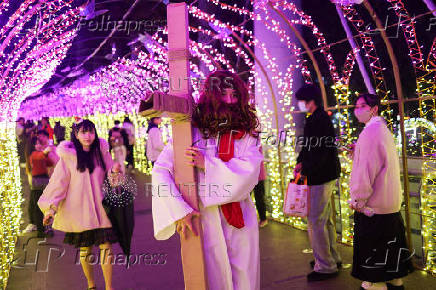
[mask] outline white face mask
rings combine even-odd
[[[307,109],[305,101],[298,101],[298,106],[300,110],[300,111],[304,112],[308,112],[308,107]]]
[[[372,118],[373,114],[371,110],[369,110],[360,108],[355,110],[354,109],[354,113],[359,122],[364,123],[366,123]]]

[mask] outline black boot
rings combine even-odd
[[[310,265],[312,269],[314,268],[315,262],[313,259],[311,262],[310,260]],[[338,262],[337,265],[337,267],[338,269],[342,268],[342,262]]]
[[[339,272],[327,273],[322,273],[314,271],[307,275],[307,279],[309,282],[316,281],[321,281],[333,278],[337,276],[338,276]]]

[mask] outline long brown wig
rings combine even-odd
[[[195,106],[192,116],[192,124],[199,129],[205,138],[214,138],[220,134],[234,130],[242,130],[255,137],[259,136],[257,131],[259,124],[256,114],[255,107],[249,103],[249,92],[243,80],[237,75],[228,71],[216,71],[209,75],[204,84],[203,89],[198,102]],[[237,103],[229,104],[223,101],[223,93],[230,88],[234,90],[234,96],[237,100]]]

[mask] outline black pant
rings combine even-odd
[[[264,181],[260,180],[256,186],[255,186],[253,192],[254,190],[255,201],[256,207],[259,215],[260,221],[262,221],[266,220],[266,211],[265,196],[265,192]]]
[[[134,145],[127,145],[126,148],[128,152],[127,153],[126,160],[128,164],[129,167],[129,165],[133,167],[134,167]]]
[[[17,149],[19,157],[19,161],[20,163],[24,163],[26,162],[25,157],[24,143],[23,141],[21,142],[17,142]]]
[[[37,203],[43,192],[44,191],[39,189],[37,190],[31,190],[28,211],[30,222],[32,224],[36,225],[37,227],[38,232],[42,232],[44,231],[43,220],[43,214],[39,207]]]

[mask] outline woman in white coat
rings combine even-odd
[[[408,251],[403,220],[400,212],[402,200],[402,190],[401,186],[399,160],[393,136],[382,117],[378,116],[378,112],[380,105],[380,100],[378,96],[371,94],[363,94],[358,97],[354,112],[359,122],[365,123],[365,127],[360,134],[354,150],[353,165],[350,182],[351,207],[355,210],[354,217],[354,224],[353,261],[352,276],[362,281],[361,289],[375,290],[392,289],[400,290],[404,288],[401,278],[407,276],[412,267],[411,260],[412,253]]]
[[[249,103],[249,94],[244,82],[235,74],[225,71],[218,71],[211,74],[206,81],[203,92],[192,116],[194,131],[194,143],[196,147],[191,147],[186,150],[187,162],[197,169],[200,206],[200,213],[195,212],[183,199],[174,182],[174,160],[172,142],[167,145],[156,162],[152,172],[153,194],[153,217],[155,238],[159,240],[167,239],[174,234],[177,226],[177,231],[183,233],[187,227],[191,228],[191,219],[195,216],[200,216],[203,232],[203,244],[209,290],[220,289],[260,290],[259,251],[259,237],[256,210],[249,194],[257,183],[263,157],[260,150],[256,132],[258,122],[254,108]],[[165,193],[159,187],[162,183],[166,185]],[[167,193],[170,185],[171,194]]]

